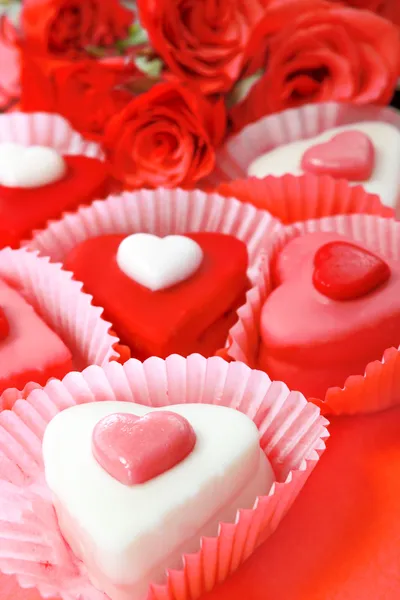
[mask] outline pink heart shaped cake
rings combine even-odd
[[[363,245],[335,233],[317,232],[291,239],[277,256],[273,264],[275,288],[266,300],[262,309],[260,330],[262,341],[259,360],[260,367],[273,379],[284,381],[290,388],[299,390],[309,397],[324,398],[328,387],[343,387],[347,378],[352,375],[363,375],[368,364],[375,360],[381,360],[386,349],[398,346],[400,341],[400,264],[395,261],[388,261]]]

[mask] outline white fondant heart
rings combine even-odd
[[[153,291],[165,289],[189,278],[193,273],[197,271],[203,259],[203,252],[200,246],[193,240],[187,237],[178,235],[172,235],[161,238],[151,234],[143,233],[131,234],[121,242],[117,255],[117,262],[120,269],[130,278]]]
[[[248,168],[248,175],[261,178],[269,175],[281,176],[287,173],[298,175],[304,174],[301,167],[303,154],[315,145],[327,142],[335,135],[350,130],[362,132],[372,140],[375,151],[374,169],[369,179],[362,184],[367,191],[380,196],[383,204],[395,208],[400,198],[399,194],[400,188],[400,170],[398,166],[400,162],[400,131],[395,127],[385,122],[360,122],[327,130],[315,137],[301,140],[279,146],[254,160]],[[350,182],[358,185],[361,182]]]
[[[201,404],[167,406],[164,410],[177,413],[189,421],[196,434],[196,446],[187,457],[171,469],[145,483],[128,486],[118,481],[99,465],[93,454],[92,442],[93,432],[98,422],[106,416],[117,413],[129,413],[139,416],[158,410],[127,402],[104,401],[81,405],[62,411],[49,424],[44,436],[43,447],[46,481],[53,494],[61,531],[75,553],[85,564],[92,582],[113,600],[143,600],[150,582],[161,582],[166,568],[180,567],[182,554],[198,550],[201,535],[216,535],[219,521],[233,522],[238,508],[251,508],[257,496],[267,494],[275,480],[272,468],[259,445],[259,433],[253,422],[243,414],[230,408]]]
[[[41,146],[34,146],[26,147],[18,144],[10,143],[0,144],[0,185],[12,188],[34,188],[43,186],[57,181],[63,177],[66,171],[66,165],[62,156],[53,148]]]

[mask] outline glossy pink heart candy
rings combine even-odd
[[[369,179],[374,168],[375,150],[372,142],[368,136],[360,131],[345,131],[336,135],[327,142],[319,144],[307,149],[303,155],[302,159],[301,166],[304,171],[313,173],[317,175],[327,174],[337,178],[342,178],[354,181],[365,181]]]
[[[167,411],[158,411],[149,413],[142,417],[127,413],[118,413],[109,415],[99,421],[93,431],[92,446],[93,454],[100,466],[114,478],[128,486],[144,483],[169,470],[187,457],[194,448],[196,441],[196,435],[190,423],[183,417],[175,413]]]

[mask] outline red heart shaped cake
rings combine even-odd
[[[318,232],[291,239],[275,259],[273,265],[276,287],[267,299],[262,310],[260,331],[262,340],[259,363],[272,379],[282,380],[292,389],[299,390],[309,397],[323,398],[329,387],[343,387],[347,378],[352,375],[363,375],[369,362],[382,359],[385,350],[400,345],[400,263],[386,260],[361,244],[334,233]]]
[[[72,271],[77,279],[83,282],[85,290],[93,295],[95,303],[105,308],[105,317],[112,322],[117,333],[122,341],[131,348],[134,356],[143,360],[150,356],[164,357],[176,353],[186,356],[196,351],[208,357],[225,344],[228,331],[237,319],[236,310],[244,303],[248,282],[247,275],[248,257],[245,243],[232,236],[218,233],[202,232],[178,236],[157,237],[149,234],[117,235],[102,236],[84,241],[72,251],[65,262],[65,268]]]
[[[18,183],[22,174],[18,173],[14,184],[5,185],[9,178],[2,177],[4,169],[9,175],[9,167],[6,163],[3,169],[0,163],[0,243],[1,247],[10,246],[16,248],[21,240],[29,238],[33,230],[43,228],[48,220],[59,218],[63,212],[72,210],[95,199],[104,197],[108,193],[110,180],[107,164],[97,159],[84,156],[64,156],[65,171],[60,177],[42,185],[29,185],[22,179],[23,185]],[[36,168],[39,173],[46,168],[38,159],[36,163]]]

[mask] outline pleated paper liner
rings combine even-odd
[[[248,293],[246,304],[238,310],[238,321],[230,330],[227,345],[218,354],[228,360],[237,360],[245,362],[253,368],[257,368],[260,339],[259,323],[262,307],[272,288],[269,260],[289,240],[300,235],[320,231],[334,231],[362,243],[388,260],[400,260],[400,223],[389,219],[368,215],[340,215],[317,220],[313,220],[296,223],[279,231],[270,240],[270,246],[264,261],[263,267],[256,284]],[[321,408],[322,413],[326,415],[353,414],[369,413],[389,408],[400,403],[400,347],[388,348],[380,359],[366,365],[365,373],[355,373],[346,380],[343,388],[335,387],[329,388],[324,399],[309,398]]]
[[[364,121],[380,121],[391,124],[400,130],[400,113],[391,107],[362,106],[329,102],[331,103],[309,104],[299,108],[286,110],[263,118],[258,121],[247,126],[239,133],[230,137],[222,148],[217,152],[217,165],[215,171],[209,179],[210,183],[217,185],[223,181],[246,178],[248,169],[251,163],[261,155],[279,146],[304,139],[314,137],[328,129]]]
[[[249,277],[254,279],[258,271],[259,257],[265,241],[280,225],[270,214],[232,198],[226,198],[214,193],[205,193],[199,190],[185,191],[181,189],[158,189],[156,190],[140,190],[136,192],[125,192],[119,196],[111,196],[104,201],[96,201],[88,207],[83,207],[76,212],[65,214],[61,220],[49,223],[47,228],[34,234],[32,240],[25,243],[30,249],[38,250],[41,254],[49,256],[52,261],[62,262],[71,250],[86,239],[113,233],[128,234],[146,232],[161,236],[201,231],[213,231],[232,235],[243,241],[247,246],[249,257]]]
[[[104,365],[111,360],[127,359],[127,351],[125,347],[120,347],[116,336],[110,329],[111,325],[101,318],[102,309],[92,306],[92,297],[81,291],[82,284],[72,279],[72,274],[63,271],[59,265],[50,263],[48,258],[37,257],[37,253],[23,249],[13,250],[7,248],[0,251],[0,277],[14,285],[54,331],[59,335],[70,350],[73,356],[74,367],[80,370],[92,364]],[[31,388],[31,383],[25,391],[6,390],[0,398],[0,409],[11,406],[18,398],[25,397]]]
[[[20,144],[25,146],[38,145],[48,146],[53,148],[64,155],[80,155],[103,160],[103,154],[99,145],[93,142],[85,140],[79,133],[75,131],[66,119],[59,115],[46,113],[32,113],[13,112],[0,115],[0,143],[11,142]]]
[[[317,176],[310,174],[296,176],[288,174],[281,177],[269,176],[262,178],[251,177],[222,183],[217,187],[216,191],[223,196],[234,197],[242,201],[252,204],[259,209],[265,210],[285,224],[341,214],[372,214],[390,218],[394,218],[395,214],[394,210],[382,204],[379,197],[374,194],[367,193],[362,186],[352,186],[345,180],[337,180],[328,176]]]
[[[297,392],[290,392],[284,384],[270,381],[265,373],[254,371],[242,363],[228,363],[217,357],[206,359],[199,355],[191,355],[187,359],[174,355],[164,360],[152,357],[143,363],[133,359],[122,365],[113,361],[102,368],[93,365],[81,373],[69,373],[63,381],[53,380],[43,389],[33,390],[26,400],[16,402],[12,410],[0,413],[0,568],[3,573],[16,575],[21,587],[37,587],[43,596],[60,596],[65,600],[104,600],[104,596],[90,585],[83,565],[73,556],[60,534],[52,507],[50,493],[45,484],[42,457],[42,440],[47,423],[60,411],[78,403],[111,400],[132,402],[159,407],[185,403],[209,403],[232,407],[248,415],[259,428],[261,447],[271,462],[277,479],[268,496],[256,498],[252,510],[238,510],[234,524],[221,523],[217,537],[199,539],[199,552],[183,557],[182,569],[167,572],[164,584],[151,586],[146,600],[195,600],[229,576],[275,529],[294,501],[322,454],[328,434],[325,421],[317,407]]]

